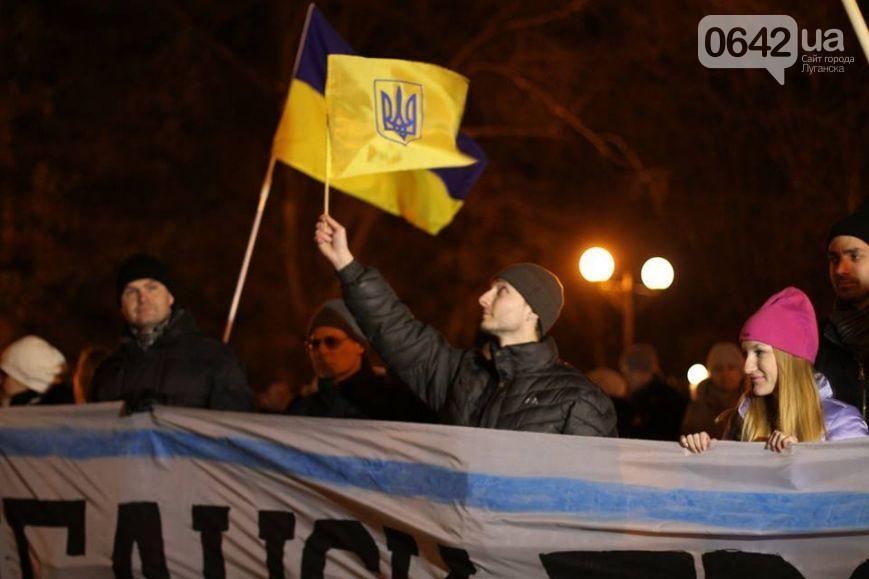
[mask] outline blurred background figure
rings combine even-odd
[[[653,440],[678,440],[680,427],[688,400],[660,377],[661,372],[656,349],[651,344],[634,344],[623,353],[620,360],[620,369],[629,386],[629,408],[621,423],[624,429],[619,431],[619,437]]]
[[[598,367],[586,373],[587,378],[597,385],[611,398],[617,414],[617,428],[620,437],[625,437],[624,433],[627,426],[627,422],[630,418],[630,405],[628,401],[629,389],[627,380],[617,371],[613,369],[605,367]]]
[[[65,356],[56,348],[40,337],[29,335],[13,342],[0,354],[0,380],[2,380],[2,393],[0,393],[0,405],[7,406],[46,404],[71,404],[75,402],[71,387],[63,381],[66,364]]]
[[[685,434],[704,431],[714,438],[721,439],[727,422],[719,418],[723,412],[735,408],[741,395],[746,389],[746,381],[743,369],[744,365],[744,357],[740,349],[734,342],[719,342],[712,346],[707,355],[706,366],[710,373],[709,377],[698,385],[695,400],[688,405],[681,427],[681,433]]]
[[[271,414],[281,414],[286,413],[291,404],[300,396],[300,392],[299,388],[293,386],[290,380],[284,376],[273,380],[264,387],[254,391],[254,403],[256,412]]]
[[[367,340],[342,300],[335,299],[325,302],[310,321],[306,345],[315,376],[316,387],[306,386],[304,391],[287,409],[288,414],[310,416],[388,420],[418,422],[436,422],[436,415],[405,386],[390,379],[382,369],[375,369],[369,361]]]
[[[84,404],[90,401],[91,397],[91,384],[96,370],[101,363],[109,356],[110,352],[107,348],[91,344],[88,344],[81,349],[76,364],[75,371],[72,379],[73,391],[76,404]]]

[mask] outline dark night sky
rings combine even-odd
[[[579,278],[575,263],[583,246],[605,244],[636,277],[647,256],[666,255],[677,269],[675,286],[657,297],[638,299],[637,338],[658,345],[666,371],[681,375],[714,341],[733,338],[746,316],[773,292],[793,283],[809,292],[822,316],[833,302],[825,271],[824,242],[829,225],[864,198],[867,185],[867,65],[840,2],[802,4],[767,1],[693,2],[509,2],[362,1],[319,4],[334,26],[362,55],[423,60],[452,68],[472,79],[464,126],[486,150],[492,163],[454,222],[436,238],[345,196],[336,195],[334,214],[347,224],[358,259],[381,268],[419,317],[440,327],[456,344],[471,344],[479,313],[476,298],[498,267],[517,260],[538,261],[563,277],[568,303],[554,334],[567,361],[588,370],[598,350],[614,364],[620,339],[619,314]],[[38,331],[73,358],[84,341],[114,342],[119,324],[113,297],[114,268],[125,255],[143,249],[163,256],[179,278],[182,298],[208,332],[219,335],[228,309],[302,26],[306,4],[281,0],[121,2],[11,1],[0,6],[0,82],[0,311],[22,331]],[[276,176],[233,341],[258,384],[282,368],[300,376],[306,372],[299,345],[310,309],[338,292],[335,278],[310,241],[322,186],[283,166]],[[697,61],[697,23],[705,14],[726,13],[790,14],[805,29],[842,29],[846,54],[857,59],[842,72],[809,74],[794,65],[781,87],[763,70],[707,70]]]

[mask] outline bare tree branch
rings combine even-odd
[[[588,0],[573,0],[560,9],[531,18],[519,19],[513,21],[507,24],[507,29],[513,31],[526,29],[543,26],[551,22],[568,17],[583,8],[588,2]]]
[[[503,32],[513,32],[543,26],[557,20],[565,18],[580,10],[587,4],[587,0],[573,0],[562,7],[553,11],[529,18],[518,18],[502,23],[509,15],[518,9],[519,3],[515,2],[509,5],[496,17],[476,36],[471,39],[457,51],[450,63],[450,68],[459,69],[473,53]]]
[[[544,104],[553,115],[561,120],[589,143],[599,152],[601,156],[617,166],[634,171],[644,180],[646,169],[639,156],[621,137],[611,134],[599,134],[590,128],[575,114],[566,107],[553,96],[538,85],[512,69],[502,65],[480,65],[475,67],[475,71],[494,74],[502,77],[510,81],[519,89],[531,95]]]
[[[556,127],[552,127],[541,129],[535,129],[504,125],[492,125],[488,126],[474,126],[463,128],[462,132],[473,138],[518,138],[541,139],[549,139],[553,140],[559,138],[560,133]]]
[[[266,95],[271,97],[285,93],[286,87],[271,79],[264,78],[255,70],[233,52],[221,43],[214,39],[212,35],[195,24],[192,18],[170,0],[162,0],[160,4],[165,12],[169,13],[176,22],[188,30],[194,37],[199,39],[215,54],[224,62],[228,64],[242,76]]]
[[[471,39],[457,51],[450,63],[449,68],[454,69],[460,68],[470,55],[497,35],[501,21],[503,20],[519,7],[519,2],[514,1],[503,8],[499,14],[492,18],[487,26],[481,30],[479,34]]]

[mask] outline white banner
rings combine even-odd
[[[779,456],[763,449],[761,444],[718,443],[704,455],[689,455],[674,443],[590,438],[426,425],[272,416],[166,408],[121,418],[115,403],[80,407],[0,409],[0,577],[112,578],[449,577],[561,577],[762,578],[869,577],[869,439],[820,444],[802,444]]]

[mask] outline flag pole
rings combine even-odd
[[[869,63],[869,31],[856,0],[842,0],[845,9],[849,17],[865,56]]]
[[[273,171],[276,163],[276,158],[273,154],[270,159],[268,168],[261,189],[259,202],[240,273],[238,279],[231,307],[223,335],[223,342],[228,344],[234,323],[242,291],[246,278],[254,247],[267,201],[269,196],[272,182]]]
[[[325,134],[326,138],[325,156],[326,154],[325,165],[324,194],[324,214],[328,216],[329,215],[330,201],[330,192],[331,162],[331,144],[330,131],[328,117],[328,113],[327,111],[326,126],[326,130]]]
[[[223,335],[223,343],[228,343],[231,335],[252,255],[265,207],[270,193],[274,169],[277,159],[274,152],[274,137],[267,171],[261,187],[259,202],[236,287]],[[308,8],[294,64],[291,80],[296,76],[315,4],[311,3]],[[282,109],[286,109],[286,102],[289,96],[289,89]]]

